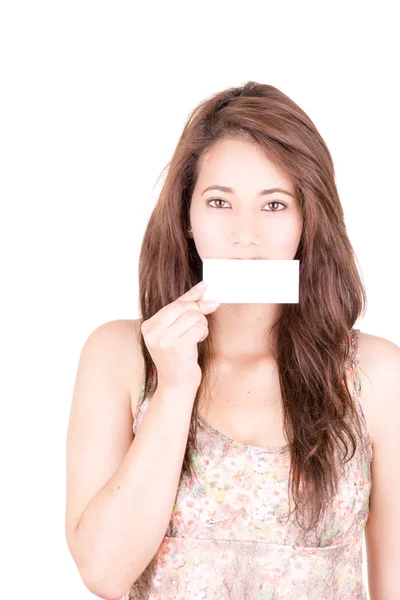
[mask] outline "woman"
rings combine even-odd
[[[252,83],[220,92],[202,103],[190,115],[169,165],[167,176],[144,236],[139,264],[140,320],[107,322],[89,336],[80,359],[68,434],[68,490],[66,526],[68,544],[86,586],[102,598],[198,599],[366,599],[362,573],[362,540],[365,529],[370,599],[400,597],[400,515],[400,471],[392,456],[400,447],[397,434],[400,423],[400,348],[387,340],[360,332],[352,326],[365,312],[366,298],[344,222],[331,156],[315,125],[299,106],[273,86]],[[207,308],[196,285],[202,278],[202,258],[255,258],[300,260],[299,304],[227,304]]]

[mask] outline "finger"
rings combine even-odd
[[[210,313],[217,308],[214,306],[210,307],[201,299],[206,289],[206,285],[201,289],[199,289],[195,286],[176,300],[166,306],[158,312],[156,316],[157,320],[156,322],[159,327],[166,328],[173,324],[182,314],[188,310],[198,310],[204,314]]]

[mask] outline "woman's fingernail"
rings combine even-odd
[[[209,301],[205,301],[206,306],[210,308],[212,308],[216,307],[220,305],[220,302],[219,302],[215,300],[207,300]]]

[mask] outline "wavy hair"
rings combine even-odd
[[[354,456],[357,444],[353,427],[362,435],[360,420],[345,378],[346,362],[351,354],[349,336],[356,319],[366,311],[366,294],[356,263],[356,257],[346,231],[343,211],[336,186],[333,162],[327,146],[311,120],[295,102],[275,87],[251,81],[239,87],[233,87],[209,97],[190,113],[171,160],[163,170],[167,172],[158,200],[149,219],[142,243],[139,261],[139,295],[141,323],[186,292],[202,279],[202,263],[193,241],[187,234],[192,193],[197,179],[201,157],[220,139],[243,138],[258,144],[272,162],[292,179],[303,217],[303,228],[296,256],[300,264],[299,304],[284,304],[281,315],[273,326],[277,349],[275,355],[278,370],[283,412],[285,436],[289,443],[291,456],[289,485],[296,511],[309,513],[307,531],[315,526],[323,510],[337,491],[339,473],[335,456],[340,443],[345,450],[341,456],[345,459],[349,450],[346,440],[350,441],[351,451],[346,462]],[[203,376],[195,397],[181,477],[196,477],[193,457],[197,451],[196,434],[199,399],[207,392],[214,355],[212,314],[207,316],[210,334],[198,346],[198,360]],[[157,372],[142,335],[141,344],[145,367],[144,398],[152,396],[157,388]]]

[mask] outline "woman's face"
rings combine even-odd
[[[269,160],[257,145],[241,139],[225,139],[218,141],[200,161],[199,176],[192,195],[190,210],[190,222],[195,245],[200,258],[250,258],[257,257],[272,260],[293,259],[296,254],[302,232],[303,220],[292,182]],[[227,186],[233,191],[212,189],[205,191],[210,186]],[[264,192],[273,188],[281,188],[283,191]]]

